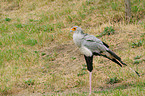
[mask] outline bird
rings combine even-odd
[[[91,95],[91,82],[92,78],[93,62],[93,57],[96,56],[102,56],[109,59],[110,60],[117,64],[121,67],[123,66],[127,66],[128,65],[124,63],[119,56],[115,54],[112,50],[109,49],[109,45],[107,45],[107,44],[96,37],[92,35],[90,35],[86,33],[84,33],[82,29],[80,28],[82,27],[74,26],[73,26],[70,31],[71,32],[73,32],[73,40],[75,44],[79,49],[82,54],[83,54],[87,65],[87,69],[89,72],[89,84],[90,86],[89,91],[89,95]],[[138,72],[133,70],[133,69],[129,67],[129,68],[139,76],[140,76]]]

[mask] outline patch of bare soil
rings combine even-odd
[[[53,46],[48,47],[41,49],[40,48],[40,55],[42,55],[41,53],[45,53],[45,55],[41,56],[41,60],[44,59],[48,59],[48,63],[49,69],[51,70],[49,74],[55,74],[55,73],[59,74],[72,76],[70,75],[77,71],[81,71],[80,70],[82,66],[82,64],[85,64],[84,56],[80,53],[78,48],[77,48],[73,42],[70,42],[66,44],[56,45],[56,44]],[[42,94],[40,93],[32,93],[28,91],[30,90],[26,89],[19,92],[20,93],[13,95],[16,96],[42,96]],[[76,88],[73,90],[72,88],[71,90],[69,89],[62,93],[69,92],[67,91],[71,92],[75,90],[76,90]],[[51,95],[51,93],[47,93],[47,92],[44,94]],[[84,90],[82,89],[81,89],[79,90]],[[49,59],[47,58],[51,58]],[[76,75],[77,77],[77,74]]]
[[[53,59],[49,61],[49,63],[53,63],[53,65],[49,67],[57,69],[54,71],[56,72],[61,72],[62,69],[65,72],[62,74],[68,74],[79,69],[81,65],[85,63],[83,55],[80,54],[82,53],[80,53],[78,48],[74,45],[75,44],[71,42],[71,43],[64,44],[60,45],[56,45],[48,48],[46,48],[42,50],[41,51],[41,52],[45,52],[46,54],[47,55],[41,57],[43,58],[47,58],[47,56],[52,56]]]

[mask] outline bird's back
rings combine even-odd
[[[103,44],[103,42],[101,40],[92,35],[86,35],[84,38],[82,45],[85,46],[93,52],[98,52],[99,54],[101,50],[103,52],[109,49]]]

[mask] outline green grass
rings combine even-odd
[[[103,32],[99,35],[97,35],[97,37],[101,37],[105,35],[109,35],[114,34],[115,31],[112,27],[112,26],[108,27],[105,27]]]
[[[138,47],[142,46],[144,42],[142,41],[144,40],[139,40],[139,41],[135,43],[133,42],[132,44],[132,48]]]
[[[114,52],[121,57],[124,62],[134,69],[138,71],[141,75],[140,79],[126,67],[120,68],[115,64],[106,59],[99,57],[94,57],[94,68],[92,76],[92,96],[97,96],[95,95],[104,96],[143,96],[145,93],[144,89],[145,83],[145,72],[144,59],[145,53],[144,48],[145,50],[145,33],[145,20],[143,17],[145,12],[144,8],[145,4],[143,0],[131,0],[132,18],[129,23],[125,21],[125,17],[124,0],[119,1],[111,0],[106,1],[102,0],[98,1],[94,0],[84,0],[80,1],[76,0],[42,0],[44,1],[36,0],[1,0],[0,3],[0,72],[0,95],[4,96],[19,95],[33,95],[41,94],[45,96],[63,96],[88,96],[89,84],[89,76],[83,56],[77,51],[76,47],[72,41],[72,33],[69,32],[70,28],[75,25],[82,27],[85,33],[91,34],[95,36],[107,43]]]

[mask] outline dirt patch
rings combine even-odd
[[[48,64],[49,68],[47,69],[45,70],[47,70],[46,74],[50,74],[50,75],[54,74],[58,74],[63,76],[63,77],[67,76],[65,77],[69,76],[73,77],[73,75],[77,76],[77,74],[81,69],[83,63],[84,65],[85,63],[84,56],[80,53],[78,49],[72,41],[70,43],[58,45],[54,44],[56,45],[49,47],[41,49],[40,49],[39,53],[40,51],[41,58],[40,60],[44,59],[48,60]],[[43,93],[37,92],[34,93],[30,92],[29,88],[27,89],[25,89],[21,91],[17,94],[13,95],[16,96],[43,96]],[[73,92],[74,92],[78,91],[78,89],[70,87],[70,88],[67,89],[69,90],[63,90],[63,93],[68,92],[72,92],[72,89],[74,89]],[[55,94],[54,92],[46,92],[44,93],[48,95]],[[51,60],[47,59],[50,57],[55,58],[53,59],[49,59]],[[80,89],[79,91],[82,90],[86,90],[86,88],[84,89]],[[42,56],[42,53],[44,53],[46,54]],[[44,66],[44,69],[46,66],[48,65]],[[76,74],[74,74],[75,72]],[[50,70],[52,71],[49,71]]]
[[[50,58],[50,56],[54,57],[54,60],[50,60],[49,63],[53,63],[53,66],[52,64],[51,68],[55,68],[56,69],[55,72],[59,72],[63,69],[65,68],[65,72],[62,74],[69,74],[71,72],[75,71],[79,69],[81,65],[85,63],[83,55],[82,56],[78,49],[74,44],[75,43],[68,43],[66,44],[58,45],[47,48],[41,50],[41,54],[42,52],[47,54],[46,55],[41,57],[44,58],[48,58],[48,55]]]

